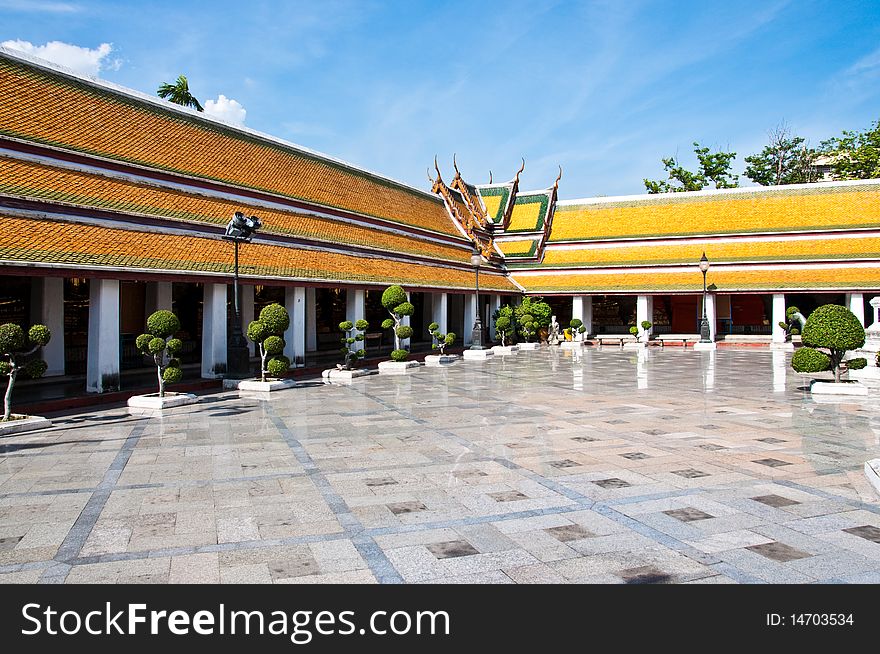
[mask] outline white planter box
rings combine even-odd
[[[486,359],[494,356],[495,352],[491,349],[487,349],[477,350],[468,349],[464,350],[463,357],[466,360],[486,360]]]
[[[848,373],[850,379],[864,380],[869,381],[880,381],[880,367],[870,364],[866,367],[859,370],[850,370]]]
[[[492,347],[492,351],[497,355],[506,356],[514,354],[520,349],[516,346],[502,346],[498,345]]]
[[[858,381],[846,381],[838,383],[819,380],[812,380],[810,387],[811,393],[822,395],[868,396],[868,389]]]
[[[424,360],[426,366],[438,366],[451,364],[459,358],[458,355],[445,354],[443,355],[427,355]]]
[[[864,471],[869,481],[876,492],[880,495],[880,458],[866,461],[864,467]]]
[[[693,344],[693,349],[697,351],[713,351],[717,349],[717,344],[714,342],[703,343],[701,342],[697,342]]]
[[[277,379],[265,382],[255,379],[241,380],[237,385],[238,391],[255,392],[269,392],[296,387],[296,381],[291,379]]]
[[[379,374],[406,374],[410,372],[413,372],[418,369],[420,365],[418,361],[404,361],[400,362],[394,361],[383,361],[378,364]]]
[[[647,347],[647,343],[643,342],[626,342],[623,346],[624,349],[642,349]]]
[[[583,341],[565,341],[560,344],[561,349],[566,350],[577,350],[583,347]]]
[[[325,381],[349,383],[355,378],[369,375],[370,371],[366,369],[354,369],[348,370],[335,368],[322,371],[322,377]]]
[[[541,345],[538,343],[534,343],[528,342],[526,343],[519,343],[518,346],[522,351],[532,351],[538,349]]]
[[[4,436],[24,432],[48,428],[52,424],[50,420],[44,417],[38,416],[29,416],[12,413],[8,422],[0,422],[0,436]]]
[[[196,395],[188,393],[178,393],[166,392],[165,397],[160,397],[158,393],[133,396],[128,400],[128,410],[130,414],[144,416],[161,416],[163,413],[175,408],[182,407],[191,404],[197,403],[199,399]]]

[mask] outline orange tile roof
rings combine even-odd
[[[6,135],[152,167],[249,187],[443,233],[458,235],[440,200],[334,161],[193,116],[156,106],[131,96],[76,80],[0,54],[0,97],[15,100],[0,103],[0,133]]]
[[[708,285],[715,284],[719,293],[738,291],[779,291],[787,289],[815,289],[880,288],[880,264],[870,267],[830,268],[795,268],[782,265],[764,270],[731,270],[722,268],[710,269],[707,278]],[[624,271],[609,273],[577,273],[538,275],[531,276],[513,273],[512,277],[530,293],[574,292],[589,291],[596,293],[608,293],[686,291],[697,293],[702,291],[702,277],[696,265],[688,272],[656,270],[632,272]]]
[[[231,243],[217,239],[169,233],[145,232],[80,224],[4,216],[0,209],[0,260],[72,265],[86,267],[118,267],[188,273],[217,273],[232,274]],[[255,242],[241,248],[241,275],[259,277],[285,277],[299,280],[326,281],[344,280],[353,283],[399,284],[466,290],[473,289],[473,271],[391,260],[381,258],[266,244]],[[504,275],[486,272],[480,279],[487,289],[514,293],[517,289]]]
[[[174,188],[164,188],[83,172],[0,156],[0,192],[133,213],[146,214],[183,220],[225,224],[235,211],[241,210],[259,215],[263,221],[263,231],[339,243],[365,246],[389,251],[427,256],[442,260],[469,262],[470,247],[458,248],[425,240],[413,235],[404,236],[354,224],[347,220],[318,217],[295,211],[272,210],[264,207],[247,208],[247,204],[195,194]]]

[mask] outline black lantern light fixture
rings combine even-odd
[[[481,255],[475,244],[471,257],[471,264],[475,271],[475,295],[476,303],[475,320],[472,335],[472,345],[470,349],[475,350],[483,350],[483,329],[480,316],[479,287],[479,272],[482,261]]]
[[[250,355],[248,345],[242,330],[239,296],[239,243],[250,243],[254,234],[263,224],[257,216],[247,216],[240,211],[235,213],[227,226],[223,239],[234,242],[234,314],[230,334],[227,345],[227,367],[226,378],[242,379],[250,376]]]
[[[707,272],[710,266],[709,261],[704,251],[699,262],[699,268],[703,276],[703,289],[702,316],[700,328],[700,343],[710,343],[711,339],[710,328],[707,313],[706,303],[707,299],[707,291],[706,280]]]

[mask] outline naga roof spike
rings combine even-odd
[[[489,184],[491,184],[493,183],[493,179],[492,172],[493,171],[489,170]]]
[[[459,170],[457,166],[456,155],[454,152],[453,159],[454,168],[457,177],[461,177],[460,171]]]
[[[525,161],[523,157],[522,160],[522,164],[520,168],[517,172],[514,181],[518,182],[519,176],[523,171],[525,166]]]
[[[554,189],[558,189],[558,185],[563,173],[561,164],[560,166],[559,164],[559,173],[554,183]]]
[[[437,178],[438,181],[442,181],[442,176],[440,172],[437,159],[437,155],[435,153],[434,163],[435,169],[437,172],[438,177]]]
[[[429,180],[432,184],[435,182],[434,178],[431,177],[430,172],[430,167],[427,167],[426,169],[426,173]]]

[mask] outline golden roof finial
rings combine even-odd
[[[560,164],[559,166],[559,173],[555,181],[553,186],[554,190],[558,190],[558,186],[560,179],[561,181],[562,173],[562,168]]]
[[[442,182],[442,176],[440,172],[437,159],[437,155],[435,153],[434,163],[437,174],[438,175],[437,180],[438,181]]]
[[[493,183],[493,179],[492,172],[493,171],[489,170],[489,184],[491,184]]]
[[[519,170],[517,171],[514,182],[518,184],[520,174],[523,172],[525,165],[525,161],[523,157],[522,160],[522,164]]]
[[[454,169],[456,173],[456,177],[461,178],[461,175],[459,170],[457,167],[456,154],[454,153],[453,157]]]

